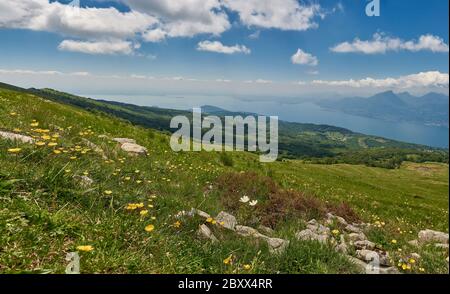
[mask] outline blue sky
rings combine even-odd
[[[280,92],[287,97],[308,93],[326,93],[335,91],[345,93],[370,93],[388,89],[418,91],[435,90],[448,93],[448,1],[440,0],[419,1],[399,0],[380,0],[381,17],[367,17],[365,7],[369,1],[359,0],[326,1],[266,0],[204,0],[174,1],[169,5],[163,0],[81,1],[81,9],[65,6],[69,1],[50,2],[42,0],[26,0],[22,1],[0,0],[0,80],[27,86],[47,86],[72,90],[76,86],[79,92],[99,91],[109,85],[115,84],[112,91],[128,92],[138,89],[140,94],[162,92],[165,88],[194,93],[210,89],[217,95],[238,92],[242,86],[242,95],[273,94]],[[262,13],[260,17],[252,17],[252,10]],[[76,16],[71,9],[79,9]]]

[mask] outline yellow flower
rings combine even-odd
[[[227,265],[231,263],[232,261],[232,253],[231,255],[224,259],[223,262],[226,266]]]
[[[402,266],[401,266],[403,270],[406,270],[407,269],[407,265],[406,264],[402,264]]]
[[[140,213],[141,216],[144,216],[148,214],[148,210],[141,210]]]
[[[29,125],[32,127],[38,127],[39,125],[39,123],[37,122],[33,122]]]
[[[179,228],[181,226],[181,222],[177,221],[172,225],[176,228]]]
[[[44,140],[49,140],[52,138],[48,135],[43,135],[41,138]]]
[[[84,171],[83,174],[84,175],[86,176],[90,174],[89,173],[88,171]]]
[[[59,144],[55,142],[52,142],[48,143],[49,148],[50,147],[54,147],[58,145]]]
[[[104,194],[109,195],[111,195],[113,192],[110,190],[106,190],[105,189]]]
[[[77,246],[76,248],[78,251],[89,252],[93,250],[94,248],[93,246],[89,245],[80,245],[82,246]]]
[[[409,261],[410,264],[412,264],[416,263],[416,260],[412,258],[410,258]]]
[[[393,244],[397,244],[397,240],[394,239],[390,242]]]
[[[206,219],[206,222],[211,223],[212,223],[213,219],[213,218],[210,217]]]
[[[148,225],[145,227],[145,231],[148,232],[152,232],[154,229],[155,228],[154,225],[150,225],[152,224]]]
[[[139,184],[143,182],[141,180],[137,180],[136,183]]]
[[[53,153],[56,154],[61,154],[61,151],[59,150],[53,150]]]
[[[335,229],[331,232],[335,235],[338,235],[340,233],[339,230]]]
[[[251,265],[247,264],[246,264],[242,267],[246,270],[250,270],[251,269]]]
[[[128,181],[132,178],[130,177],[125,177],[124,180],[126,181]]]
[[[47,145],[44,143],[46,142],[39,141],[35,143],[35,145],[39,146],[39,147]]]
[[[16,116],[18,114],[15,112],[10,112],[11,117],[12,116]]]
[[[76,160],[78,158],[75,156],[70,157],[71,160]]]
[[[8,153],[18,153],[23,149],[19,148],[10,148],[9,150],[8,148]]]
[[[425,269],[421,267],[419,269],[420,272],[425,272]]]

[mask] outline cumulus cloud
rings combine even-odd
[[[139,48],[139,44],[133,44],[132,42],[119,40],[109,41],[86,41],[68,40],[64,40],[59,44],[58,49],[64,51],[78,52],[82,53],[91,54],[127,55],[133,54],[134,50]]]
[[[420,73],[403,76],[396,78],[375,79],[369,77],[364,79],[356,80],[352,79],[348,80],[332,81],[316,80],[311,83],[315,85],[332,86],[344,87],[361,88],[365,87],[374,88],[392,88],[401,89],[419,87],[439,87],[448,88],[449,84],[449,73],[442,73],[438,71],[430,71],[428,72],[420,72]]]
[[[239,16],[240,20],[244,25],[265,28],[272,28],[284,30],[293,30],[302,31],[317,27],[317,23],[315,21],[315,17],[322,16],[320,6],[317,4],[310,5],[302,4],[296,0],[279,0],[275,1],[271,0],[223,0],[224,5],[229,9],[236,12]]]
[[[296,53],[291,57],[291,60],[293,64],[307,65],[312,66],[317,66],[319,61],[318,62],[318,58],[309,53],[304,52],[302,49],[298,49]]]
[[[429,34],[420,36],[418,40],[405,41],[398,38],[390,37],[379,33],[375,33],[372,40],[363,41],[356,37],[352,42],[343,42],[331,48],[331,51],[339,53],[352,53],[375,54],[381,54],[390,51],[409,51],[413,52],[424,51],[430,51],[436,53],[449,53],[449,47],[442,38]]]
[[[203,41],[198,43],[197,50],[202,51],[217,52],[215,53],[232,54],[239,53],[250,54],[251,50],[246,47],[247,46],[241,45],[227,46],[218,41]]]

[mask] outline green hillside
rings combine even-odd
[[[191,152],[175,153],[169,147],[168,117],[179,112],[101,102],[49,91],[27,90],[0,85],[0,131],[32,137],[34,143],[22,143],[0,137],[0,273],[64,273],[67,265],[66,253],[77,251],[81,257],[81,273],[356,273],[362,270],[347,257],[355,255],[353,248],[346,255],[335,250],[335,241],[349,236],[338,222],[326,223],[327,213],[343,217],[349,222],[364,225],[364,232],[380,251],[388,252],[391,265],[404,273],[448,273],[448,249],[438,248],[432,244],[410,245],[420,230],[429,229],[448,232],[448,183],[449,169],[446,163],[421,163],[405,162],[397,170],[346,164],[324,165],[295,160],[286,160],[268,164],[259,163],[257,154],[246,153]],[[286,249],[275,254],[266,239],[244,237],[224,228],[216,216],[221,210],[233,214],[240,225],[257,228],[263,225],[271,238],[290,241]],[[327,243],[300,240],[294,236],[313,218],[327,226],[332,235]],[[125,152],[113,138],[129,138],[148,149],[147,156],[135,156]],[[200,225],[208,227],[218,241],[213,241],[197,236]],[[192,207],[211,214],[211,218],[187,215]],[[245,196],[258,201],[253,207],[239,200]],[[323,149],[330,153],[349,146],[333,147]],[[348,135],[358,141],[365,136],[352,133]],[[335,138],[343,133],[333,131]]]
[[[369,166],[389,168],[397,168],[404,161],[424,162],[429,161],[448,163],[448,150],[407,143],[356,133],[346,129],[332,126],[279,121],[279,148],[280,154],[279,159],[302,159],[310,162],[327,164],[338,163],[363,164]],[[21,92],[35,94],[50,100],[80,107],[94,113],[100,111],[123,119],[137,125],[166,132],[175,131],[169,128],[171,117],[178,115],[183,115],[191,117],[191,112],[140,106],[116,102],[95,100],[49,89],[15,89]],[[205,112],[222,117],[226,115],[251,115],[253,114],[226,111],[221,109],[205,106]]]

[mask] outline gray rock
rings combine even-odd
[[[218,239],[214,236],[212,232],[209,228],[209,227],[204,224],[202,224],[201,226],[200,224],[198,231],[197,230],[197,235],[205,239],[207,239],[213,242],[213,243],[218,242]]]
[[[16,141],[23,143],[30,143],[30,144],[34,143],[35,140],[32,137],[18,134],[9,132],[0,131],[0,137],[7,140]]]
[[[117,142],[121,144],[128,143],[136,144],[136,141],[134,139],[124,138],[113,138],[112,140]]]
[[[417,240],[410,240],[412,241],[408,241],[408,244],[413,245],[411,246],[418,247],[419,245],[419,241]]]
[[[347,245],[343,234],[342,236],[341,234],[340,238],[340,242],[335,248],[336,251],[341,253],[346,254],[348,253],[349,249]]]
[[[327,243],[328,239],[328,235],[320,235],[316,233],[309,229],[306,229],[302,231],[296,233],[295,236],[298,240],[309,241],[318,241],[321,243]]]
[[[448,244],[449,242],[449,235],[450,234],[437,231],[426,229],[428,230],[423,230],[418,233],[418,239],[419,243],[429,243],[427,242],[441,243]]]
[[[348,225],[347,221],[343,218],[339,216],[336,216],[330,213],[327,213],[327,220],[331,222],[328,222],[331,223],[334,221],[335,221],[340,224],[344,226],[346,226]]]
[[[193,207],[193,211],[199,216],[206,219],[212,217],[207,213],[198,209],[194,209]]]
[[[400,274],[399,270],[395,267],[380,267],[378,268],[379,274]]]
[[[361,250],[357,250],[356,253],[356,257],[366,262],[370,262],[379,263],[379,265],[388,266],[390,266],[389,256],[387,252],[378,252],[370,250],[363,249]]]
[[[231,230],[235,230],[235,226],[237,225],[237,221],[235,217],[232,215],[223,211],[221,211],[216,217],[216,221],[219,223],[224,227]]]
[[[278,238],[267,238],[266,240],[269,247],[270,252],[276,254],[280,254],[284,252],[287,248],[288,247],[290,242],[287,240],[282,239]]]
[[[274,232],[274,230],[268,227],[261,225],[259,225],[257,229],[261,232],[268,235],[272,235]]]
[[[235,228],[236,233],[242,236],[248,237],[261,238],[269,238],[259,233],[256,229],[246,226],[236,225]]]
[[[434,247],[441,249],[447,249],[448,251],[449,247],[449,244],[445,244],[437,243],[433,245],[436,246]]]
[[[374,250],[376,246],[376,244],[368,240],[364,240],[360,241],[355,241],[354,244],[355,248],[360,249],[370,250]]]
[[[353,242],[359,241],[363,241],[367,240],[367,238],[364,233],[350,233],[348,236],[349,240]]]
[[[86,187],[87,187],[91,186],[94,182],[94,180],[93,180],[87,176],[84,175],[79,177],[81,186]]]
[[[345,228],[346,231],[353,233],[359,233],[357,234],[364,232],[361,229],[353,225],[347,225]]]
[[[144,147],[134,143],[124,143],[121,145],[121,149],[125,151],[132,155],[147,155],[148,150]]]

